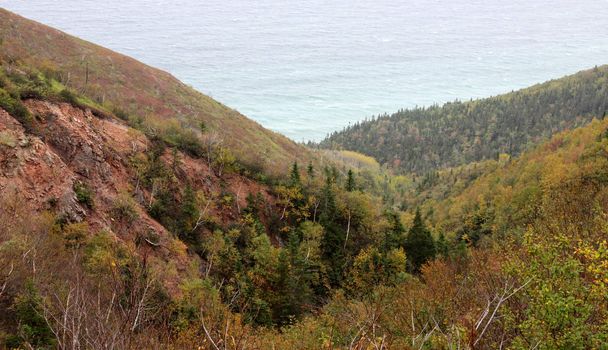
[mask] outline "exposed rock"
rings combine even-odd
[[[92,232],[103,230],[115,232],[117,239],[134,243],[141,249],[150,250],[161,261],[174,261],[178,272],[185,272],[197,256],[187,253],[186,246],[157,222],[148,216],[147,207],[150,202],[151,194],[136,181],[137,175],[130,165],[132,156],[147,149],[150,143],[142,134],[131,129],[121,121],[110,118],[99,119],[90,112],[67,104],[36,100],[29,100],[24,102],[32,114],[45,117],[37,118],[32,134],[27,134],[22,125],[4,111],[0,109],[0,145],[0,189],[16,188],[34,210],[39,211],[51,210],[67,222],[79,222],[86,220]],[[176,168],[177,179],[184,187],[189,184],[209,198],[217,197],[226,190],[235,195],[233,208],[210,208],[207,214],[229,223],[237,216],[239,209],[245,207],[248,193],[260,194],[270,203],[274,203],[267,188],[254,181],[235,174],[226,175],[220,180],[203,160],[193,158],[179,152],[180,161]],[[136,221],[125,228],[112,217],[113,207],[118,197],[125,193],[131,193],[136,203],[141,203],[135,209],[139,215]],[[79,202],[74,190],[75,182],[85,183],[94,194],[93,204],[90,208]],[[174,158],[168,149],[161,159],[169,166]],[[177,285],[174,281],[165,281],[169,289],[176,291]]]

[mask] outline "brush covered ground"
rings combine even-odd
[[[30,349],[484,349],[604,349],[608,343],[608,186],[608,122],[599,115],[584,126],[560,132],[518,154],[506,155],[502,149],[486,151],[504,153],[493,159],[437,169],[422,176],[405,172],[398,175],[374,159],[352,151],[309,150],[267,130],[226,107],[190,89],[165,73],[0,9],[0,347]],[[542,135],[553,134],[557,129],[547,126]],[[516,108],[505,101],[504,111]]]

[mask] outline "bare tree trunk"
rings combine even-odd
[[[348,217],[347,230],[344,245],[343,249],[346,249],[347,242],[349,237],[350,228],[351,224],[351,212],[349,209],[348,213]]]

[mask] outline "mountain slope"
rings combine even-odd
[[[216,349],[210,342],[226,342],[237,339],[228,349],[317,349],[328,341],[334,349],[350,349],[354,341],[362,348],[383,343],[386,349],[406,349],[412,347],[441,348],[462,343],[464,349],[494,349],[501,344],[516,349],[529,349],[529,344],[543,343],[545,348],[596,348],[604,343],[607,328],[606,267],[608,260],[606,237],[608,198],[608,120],[597,120],[584,127],[561,133],[517,158],[486,167],[478,179],[441,201],[422,202],[421,208],[436,229],[447,233],[447,241],[437,241],[440,257],[423,267],[420,275],[378,283],[379,271],[390,275],[377,251],[386,243],[382,230],[394,230],[378,215],[361,191],[340,194],[338,204],[350,220],[351,242],[368,242],[357,256],[344,289],[365,293],[360,297],[340,290],[321,308],[280,330],[254,327],[237,313],[232,314],[220,300],[218,289],[235,278],[228,273],[243,262],[228,237],[244,238],[249,213],[242,216],[239,209],[249,205],[244,193],[261,193],[272,202],[268,189],[236,175],[219,178],[201,161],[180,153],[177,166],[169,149],[160,158],[167,170],[174,166],[170,189],[183,189],[190,184],[212,202],[202,237],[205,249],[218,249],[218,256],[204,255],[199,261],[178,238],[148,216],[148,202],[162,196],[152,181],[137,192],[138,167],[131,161],[149,157],[150,140],[114,119],[101,119],[69,104],[30,99],[23,102],[36,118],[31,135],[11,116],[0,109],[0,201],[4,210],[0,211],[0,255],[2,283],[9,288],[0,292],[0,307],[10,311],[0,314],[0,329],[10,335],[20,331],[10,327],[16,319],[31,328],[31,320],[19,313],[26,278],[35,280],[42,316],[56,316],[60,321],[48,321],[54,331],[61,332],[61,319],[87,326],[87,334],[70,334],[56,340],[111,341],[111,348],[137,348]],[[300,247],[280,249],[255,236],[242,252],[253,251],[254,264],[244,268],[256,289],[285,299],[279,284],[267,284],[281,260],[292,249],[300,251],[300,259],[316,257],[319,247],[308,237]],[[89,223],[85,237],[76,235],[83,230],[76,222],[65,222],[63,227],[45,227],[37,212],[43,209]],[[95,191],[92,207],[79,199],[76,183],[84,183]],[[89,298],[68,311],[62,308],[72,290]],[[132,284],[119,284],[137,272],[138,262],[149,271]],[[152,284],[150,296],[142,295],[142,285],[162,282],[164,289]],[[123,201],[131,201],[138,215],[130,216],[124,208]],[[298,279],[293,297],[301,297],[305,283]],[[137,322],[137,302],[142,301],[147,311]],[[100,324],[95,302],[101,302],[105,323]],[[222,226],[229,231],[225,241],[216,239]],[[237,203],[226,203],[222,197],[233,192]],[[474,323],[481,318],[485,333],[476,332]],[[126,300],[111,308],[114,293]],[[122,191],[135,192],[132,200],[123,199]],[[10,344],[13,339],[0,333],[0,340]],[[89,284],[77,278],[82,275],[95,280]],[[432,331],[425,326],[441,317]],[[21,335],[27,343],[42,340]],[[497,315],[487,320],[487,308]],[[503,304],[495,302],[513,292]],[[239,301],[239,289],[230,296]],[[170,216],[179,215],[181,204]],[[154,174],[152,165],[144,173]]]
[[[324,168],[313,162],[303,171],[294,161],[289,175],[260,183],[221,147],[201,148],[214,131],[188,128],[188,116],[174,116],[175,108],[161,96],[154,100],[144,85],[141,96],[123,86],[139,81],[152,82],[163,74],[135,63],[140,75],[104,82],[94,94],[86,79],[74,85],[74,69],[62,69],[35,58],[2,53],[0,76],[0,348],[49,349],[363,349],[497,349],[596,349],[606,344],[608,331],[608,244],[605,237],[608,224],[608,119],[595,120],[583,127],[563,132],[517,157],[506,157],[429,173],[422,179],[413,175],[393,176],[371,158],[352,152],[321,152]],[[133,93],[133,104],[139,106],[150,98],[155,111],[167,110],[166,116],[135,115],[139,111],[102,97],[106,94]],[[230,147],[260,159],[265,150],[236,144]],[[271,171],[285,149],[277,149],[273,158],[256,175]],[[206,124],[230,128],[219,115],[204,117]],[[390,199],[405,200],[410,212],[398,212]],[[28,25],[23,34],[12,32],[13,50],[19,38],[32,34]],[[136,73],[110,67],[109,72]],[[56,62],[74,63],[57,55]],[[32,46],[46,43],[35,37]]]
[[[372,156],[379,161],[406,171],[422,173],[438,168],[461,165],[486,159],[496,159],[498,154],[518,155],[529,146],[549,137],[558,131],[583,125],[594,117],[601,117],[608,109],[608,66],[601,66],[566,77],[500,96],[467,102],[453,102],[440,106],[400,111],[391,115],[385,115],[350,126],[339,132],[334,133],[319,144],[323,147],[348,149]]]
[[[27,19],[0,8],[0,58],[13,64],[21,64],[38,69],[57,78],[60,82],[112,110],[120,110],[121,114],[128,114],[132,119],[146,123],[151,128],[157,128],[158,120],[165,121],[172,119],[197,131],[203,121],[208,130],[217,134],[217,138],[229,146],[241,161],[250,165],[270,171],[285,170],[285,164],[300,156],[306,156],[307,151],[282,135],[268,130],[237,112],[184,84],[166,72],[150,67],[133,59]]]

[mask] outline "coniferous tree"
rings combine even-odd
[[[435,256],[436,252],[435,244],[430,232],[425,226],[422,219],[421,214],[419,209],[417,209],[413,223],[413,224],[408,233],[405,243],[406,256],[412,272],[419,272],[422,265]]]
[[[338,221],[338,210],[333,185],[333,178],[328,171],[328,175],[323,192],[323,205],[320,217],[320,223],[323,227],[325,231],[322,242],[322,253],[328,267],[328,277],[332,286],[338,286],[343,278],[344,252],[343,248],[345,239],[345,233]]]
[[[405,243],[405,235],[406,231],[404,226],[400,219],[399,214],[393,211],[386,214],[390,225],[390,227],[385,236],[384,251],[388,251],[392,249],[399,248],[403,248]]]
[[[441,256],[445,258],[449,256],[449,246],[447,241],[443,232],[440,232],[436,245],[436,253]]]
[[[287,245],[281,252],[279,256],[277,292],[277,299],[274,310],[275,318],[279,325],[286,325],[302,313],[304,305],[310,302],[312,293],[310,285],[311,280],[305,259],[299,253],[300,239],[296,231],[291,231],[289,237]]]
[[[12,348],[19,348],[27,344],[29,348],[43,349],[54,348],[56,344],[56,340],[43,315],[43,311],[41,310],[42,300],[32,281],[26,283],[24,292],[15,298],[15,302],[13,306],[13,310],[19,322],[19,328],[18,335],[8,337],[5,344]]]
[[[247,206],[243,209],[243,213],[251,215],[254,219],[259,220],[259,209],[261,202],[263,199],[259,194],[256,196],[251,193],[249,193],[246,198],[246,200]]]
[[[300,176],[299,169],[297,161],[294,161],[290,175],[290,185],[293,187],[299,187],[301,184],[301,178]]]
[[[354,174],[352,170],[353,169],[349,169],[347,177],[346,188],[347,191],[350,192],[354,191],[356,186],[355,183]]]
[[[180,211],[180,223],[179,234],[181,238],[188,242],[193,243],[197,240],[194,232],[192,232],[196,221],[198,217],[199,212],[196,201],[196,194],[190,185],[187,185],[184,191]]]
[[[315,171],[312,162],[309,162],[307,169],[307,174],[310,179],[313,179],[315,176]]]
[[[294,295],[294,288],[289,256],[288,252],[282,249],[278,256],[277,277],[278,279],[275,285],[276,291],[276,299],[273,306],[273,317],[276,323],[281,325],[285,325],[289,323],[289,319],[296,314],[296,309],[295,305],[296,299],[296,295]]]

